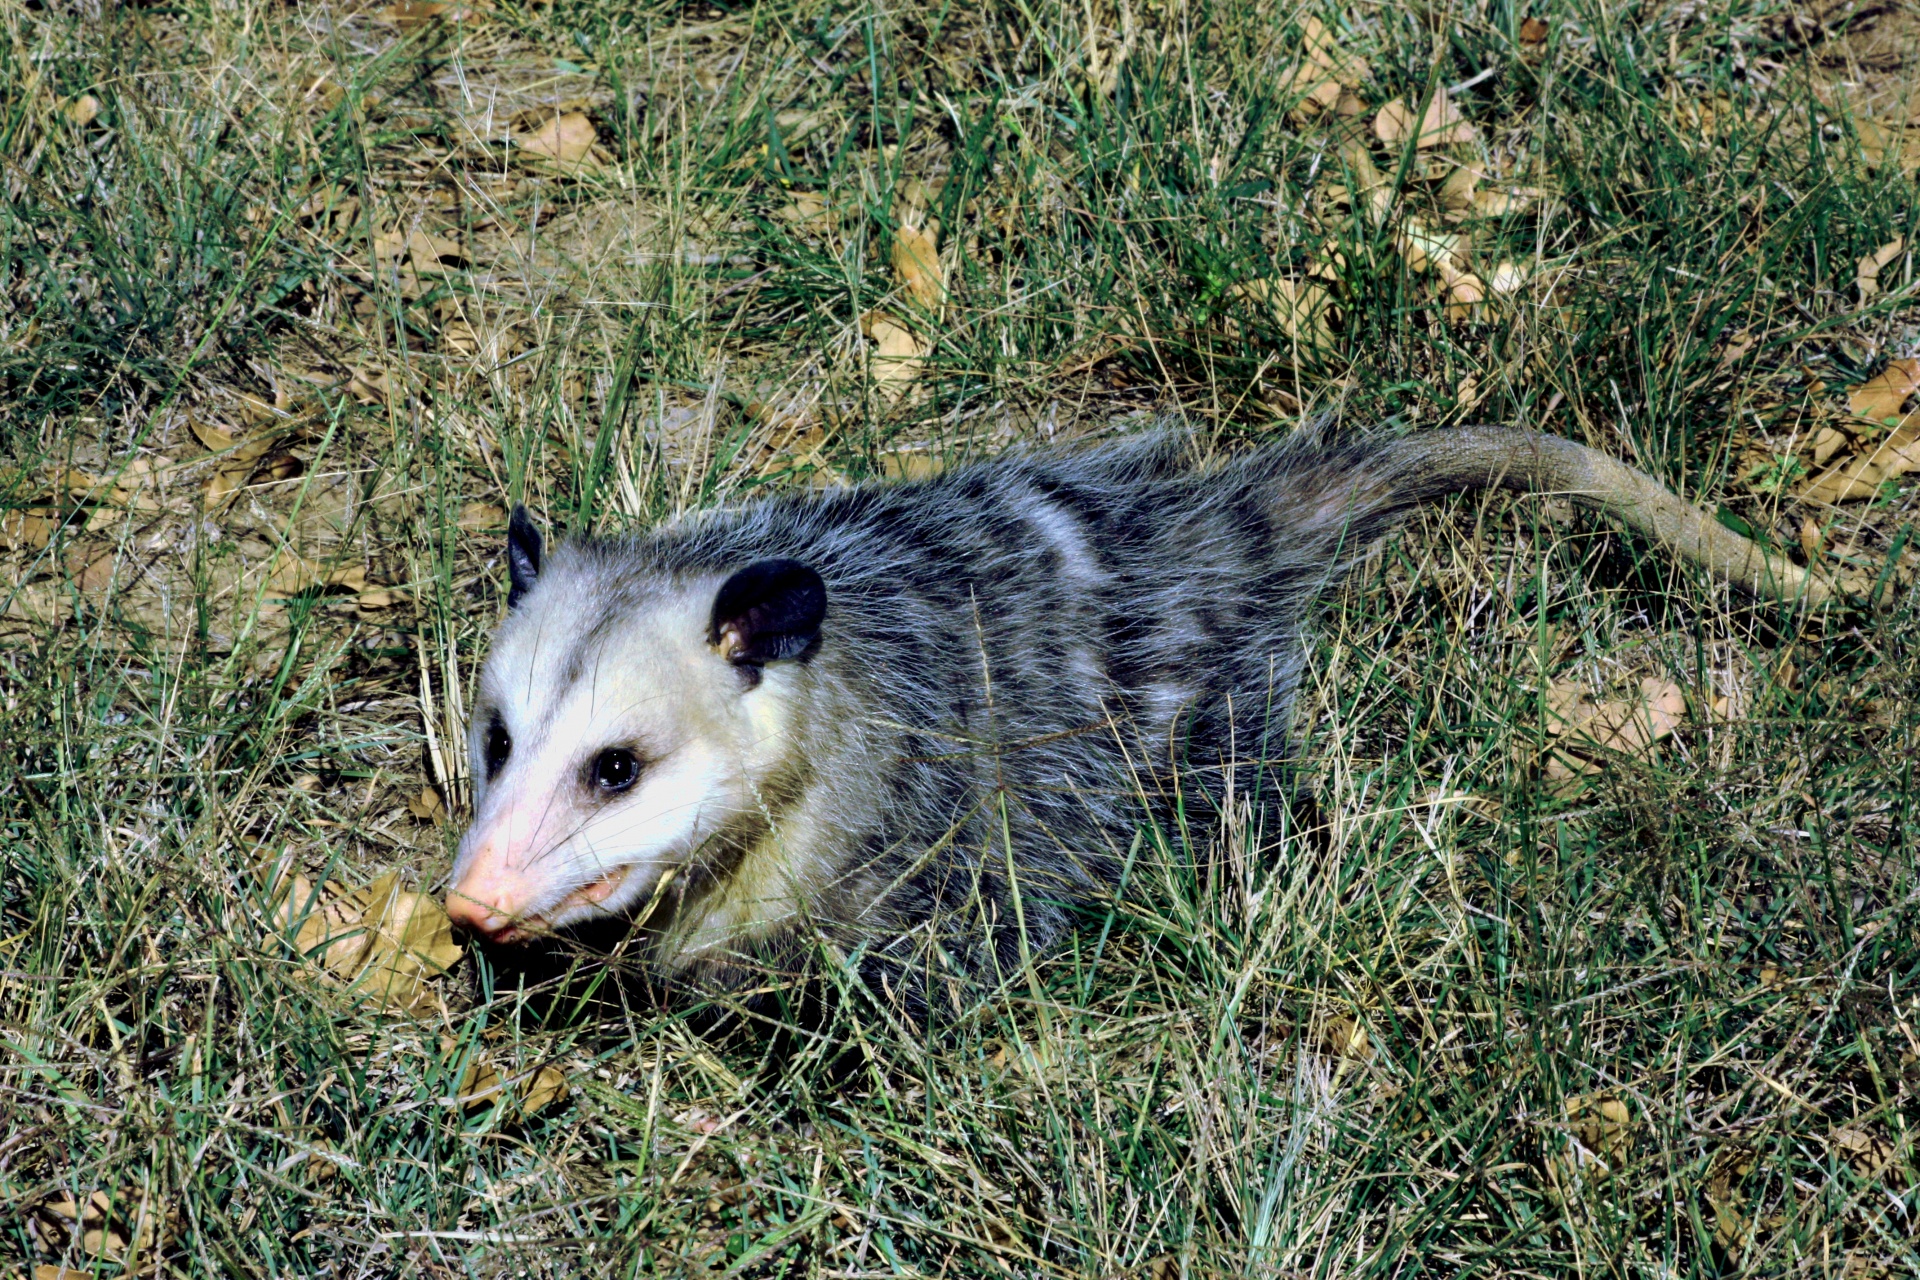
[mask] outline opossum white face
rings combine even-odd
[[[818,645],[826,595],[817,573],[793,561],[763,561],[701,580],[651,583],[612,580],[597,548],[562,547],[543,567],[539,534],[517,509],[509,533],[510,611],[486,660],[469,743],[476,789],[474,822],[463,838],[447,898],[449,917],[492,940],[507,942],[595,916],[632,913],[702,877],[730,834],[765,809],[763,790],[783,769],[802,661]]]

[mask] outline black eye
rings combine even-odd
[[[626,790],[634,784],[640,773],[640,763],[632,751],[624,748],[610,748],[599,753],[592,762],[591,773],[594,784],[603,791],[618,792]]]
[[[491,720],[486,731],[484,743],[484,761],[487,779],[491,781],[506,763],[511,753],[512,745],[511,738],[499,717],[495,716]]]

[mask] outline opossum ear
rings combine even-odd
[[[507,553],[510,581],[508,603],[510,608],[517,607],[521,600],[532,587],[538,575],[543,552],[542,536],[526,508],[516,503],[509,520]]]
[[[720,648],[727,660],[737,665],[758,666],[766,662],[808,656],[818,643],[820,626],[826,611],[826,591],[823,581],[813,569],[795,560],[776,559],[756,562],[733,574],[721,587],[714,601],[707,642]]]

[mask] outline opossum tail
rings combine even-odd
[[[1392,477],[1390,484],[1395,499],[1417,501],[1459,491],[1490,487],[1570,497],[1576,503],[1605,513],[1754,596],[1817,607],[1833,599],[1836,591],[1826,579],[1731,531],[1707,513],[1679,499],[1655,479],[1603,453],[1556,436],[1509,428],[1472,427],[1416,434],[1385,445],[1381,459]]]

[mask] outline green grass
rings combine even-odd
[[[1863,303],[1855,261],[1916,226],[1913,173],[1869,162],[1864,121],[1905,119],[1906,67],[1846,79],[1849,51],[1903,11],[1818,36],[1769,4],[1304,9],[1246,4],[633,6],[574,0],[404,27],[350,7],[0,5],[0,451],[0,602],[0,1275],[897,1275],[1913,1275],[1920,1078],[1920,645],[1912,475],[1837,508],[1797,497],[1822,427],[1875,438],[1844,414],[1845,391],[1920,343],[1905,261]],[[435,890],[449,867],[464,791],[461,707],[504,593],[498,508],[524,499],[565,527],[639,528],[679,510],[1047,437],[1123,431],[1172,408],[1225,450],[1328,413],[1354,424],[1526,423],[1607,448],[1786,547],[1810,520],[1829,561],[1882,605],[1808,623],[1727,595],[1608,526],[1505,497],[1449,504],[1382,549],[1329,610],[1297,721],[1301,766],[1324,830],[1255,848],[1236,826],[1141,832],[1125,893],[934,1043],[851,992],[813,1030],[731,1035],[615,981],[591,951],[511,970],[469,952],[421,1017],[393,1016],[321,983],[274,927],[263,862],[357,885],[388,869]],[[1466,225],[1476,272],[1521,263],[1527,286],[1459,320],[1396,245],[1407,216],[1440,228],[1444,170],[1477,157],[1542,198]],[[1678,682],[1690,708],[1680,733],[1571,785],[1547,775],[1552,688],[1617,697],[1649,676]],[[1371,65],[1360,117],[1303,117],[1288,78],[1310,12]],[[1374,109],[1448,84],[1480,135],[1477,147],[1412,153],[1371,140]],[[942,315],[903,301],[889,259],[899,225],[937,218],[951,296]],[[928,359],[905,395],[876,391],[858,333],[876,307],[922,334]],[[506,140],[559,110],[591,114],[600,152],[587,172],[544,170]],[[570,1093],[539,1113],[461,1100],[477,1058],[511,1078],[557,1064]],[[1323,343],[1238,286],[1320,269],[1335,314]],[[287,552],[387,587],[389,599],[273,577]],[[111,1250],[62,1235],[54,1205],[100,1192]],[[266,446],[209,511],[202,490],[232,459],[217,431]],[[437,233],[459,249],[407,269],[393,231]],[[1384,219],[1350,196],[1371,167],[1396,194]],[[77,494],[48,480],[69,466],[120,485]],[[408,810],[430,786],[455,810],[443,827]]]

